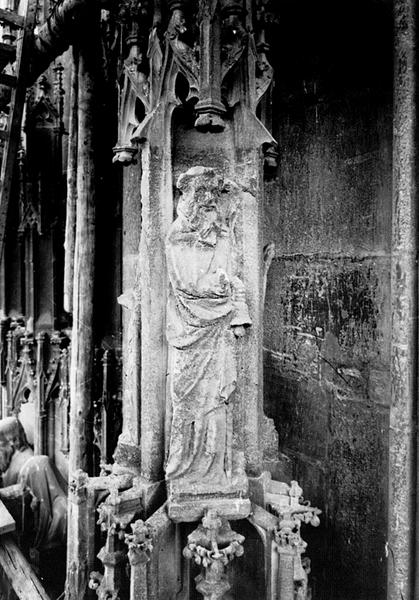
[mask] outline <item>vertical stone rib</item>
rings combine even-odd
[[[154,140],[146,145],[142,153],[143,158],[142,201],[142,221],[139,263],[141,295],[141,471],[145,481],[157,481],[163,477],[164,446],[164,421],[166,392],[167,346],[165,337],[167,289],[165,257],[165,238],[168,227],[169,217],[172,213],[171,180],[171,170],[168,158],[170,138],[167,130],[170,117],[161,117],[167,119],[161,130],[161,139],[167,142],[160,147],[154,144]]]
[[[140,312],[139,299],[140,293],[137,269],[141,224],[141,200],[139,192],[141,184],[141,165],[133,165],[124,169],[123,234],[123,289],[125,293],[131,289],[132,305],[129,310],[123,310],[122,316],[123,320],[122,335],[123,369],[123,432],[128,442],[139,447],[141,438],[140,431],[141,364],[140,319]]]
[[[415,130],[416,126],[415,67],[415,0],[395,0],[394,9],[395,38],[393,172],[393,227],[391,276],[392,294],[391,390],[389,453],[389,550],[388,599],[413,599],[414,558],[414,526],[415,516],[414,497],[416,481],[415,437],[417,382],[417,223],[415,168]]]

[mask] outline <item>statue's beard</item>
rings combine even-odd
[[[10,465],[14,451],[14,449],[11,445],[3,449],[0,452],[0,473],[3,473],[7,471]]]

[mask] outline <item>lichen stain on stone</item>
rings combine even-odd
[[[345,368],[356,369],[362,374],[366,364],[371,362],[380,368],[388,359],[389,345],[385,343],[386,327],[381,317],[386,311],[388,300],[385,295],[386,284],[381,273],[382,269],[371,262],[342,259],[335,261],[332,267],[320,261],[313,262],[302,260],[277,262],[274,266],[275,273],[267,292],[267,306],[265,318],[265,346],[278,352],[282,358],[283,368],[300,372],[301,376],[319,378],[330,375],[330,369],[324,367],[325,363],[333,370]],[[353,379],[354,370],[348,377]],[[355,373],[355,379],[359,380],[359,376]],[[342,372],[341,381],[345,379]]]

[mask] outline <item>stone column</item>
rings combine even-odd
[[[281,600],[294,600],[294,582],[293,578],[294,568],[294,552],[292,548],[278,546],[279,559],[278,578],[278,584],[277,588],[278,592],[278,598]]]
[[[139,263],[141,298],[141,472],[145,480],[152,482],[163,478],[165,406],[166,396],[167,350],[166,329],[167,277],[165,259],[165,238],[173,217],[173,192],[171,154],[171,115],[175,105],[169,101],[158,107],[149,125],[149,136],[142,150],[142,161],[143,171],[141,188],[142,210],[142,222]]]
[[[71,74],[70,105],[69,134],[67,165],[67,187],[66,210],[65,238],[64,245],[65,253],[64,266],[64,310],[71,313],[73,306],[74,253],[75,248],[76,220],[77,180],[77,151],[78,129],[78,54],[74,47],[72,51]]]
[[[77,169],[76,232],[75,244],[73,292],[73,323],[71,345],[70,378],[70,427],[69,472],[70,482],[81,469],[87,478],[91,456],[91,428],[89,416],[92,403],[91,392],[92,388],[94,341],[93,333],[95,262],[96,164],[95,156],[96,98],[95,94],[96,86],[95,82],[100,72],[98,68],[99,16],[97,3],[92,3],[88,19],[80,25],[80,41],[78,67]],[[70,497],[68,517],[68,536],[66,600],[80,600],[85,597],[87,587],[89,532],[94,532],[94,525],[89,521],[94,514],[85,499],[77,509],[78,500],[73,502]],[[84,511],[80,512],[83,505]]]
[[[415,455],[417,384],[417,309],[417,196],[415,176],[417,167],[416,146],[417,141],[415,55],[415,0],[395,0],[394,6],[395,44],[393,170],[393,227],[391,281],[392,297],[391,388],[389,451],[389,524],[388,547],[389,552],[388,571],[388,599],[414,599],[414,532],[415,512],[414,500],[417,464]]]
[[[91,408],[91,387],[93,376],[93,319],[95,260],[95,218],[96,202],[95,143],[94,139],[96,103],[95,92],[96,67],[95,44],[90,40],[87,46],[79,49],[78,72],[78,148],[76,226],[73,295],[73,318],[70,377],[71,409],[71,421],[69,467],[69,474],[80,468],[88,472],[89,450],[88,416]],[[95,37],[95,27],[91,29],[86,27],[85,36]]]
[[[119,439],[115,459],[118,466],[129,469],[136,474],[140,473],[141,455],[140,451],[141,437],[140,428],[141,418],[141,295],[138,266],[138,260],[141,226],[141,158],[136,144],[131,143],[131,135],[138,124],[136,107],[140,101],[147,104],[147,67],[146,63],[147,49],[146,40],[149,34],[149,14],[142,3],[131,3],[130,8],[126,7],[126,37],[127,57],[124,62],[124,73],[119,91],[118,141],[113,150],[114,154],[113,162],[123,166],[122,243],[122,294],[117,301],[123,306],[122,317],[122,408],[123,420],[122,433]]]
[[[68,518],[69,526],[67,544],[67,572],[65,596],[66,600],[80,600],[85,597],[88,581],[88,557],[89,535],[91,535],[90,526],[94,529],[94,522],[90,523],[89,516],[88,493],[88,475],[79,469],[74,475],[69,484],[68,505]]]
[[[243,410],[243,422],[244,445],[248,474],[253,475],[259,475],[262,462],[261,454],[260,433],[263,411],[263,324],[262,320],[263,270],[263,240],[262,233],[263,199],[261,186],[257,185],[252,191],[243,195],[242,216],[243,235],[242,239],[243,251],[243,275],[252,322],[248,337],[244,341],[241,376],[242,380],[239,384],[244,403]],[[253,158],[255,176],[262,167],[257,156]],[[251,179],[253,174],[249,174]]]
[[[122,245],[123,249],[123,263],[122,267],[123,293],[117,300],[123,306],[122,319],[122,355],[123,359],[122,394],[123,427],[115,456],[116,461],[120,466],[136,472],[140,470],[140,445],[141,435],[140,431],[141,383],[141,341],[140,330],[141,326],[140,289],[138,270],[138,257],[141,226],[141,197],[140,192],[141,168],[140,164],[132,164],[123,169],[123,188],[124,192],[122,213],[123,231]]]

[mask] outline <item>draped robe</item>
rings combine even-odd
[[[180,214],[171,227],[167,240],[166,249],[168,271],[171,285],[168,304],[167,327],[167,337],[170,347],[170,395],[172,411],[172,418],[169,453],[166,468],[166,478],[170,481],[182,479],[192,483],[226,485],[231,481],[232,459],[232,432],[230,400],[236,385],[235,337],[231,325],[250,325],[246,304],[235,296],[239,288],[243,291],[243,285],[237,277],[234,245],[230,230],[213,231],[205,240],[191,226],[187,218]]]

